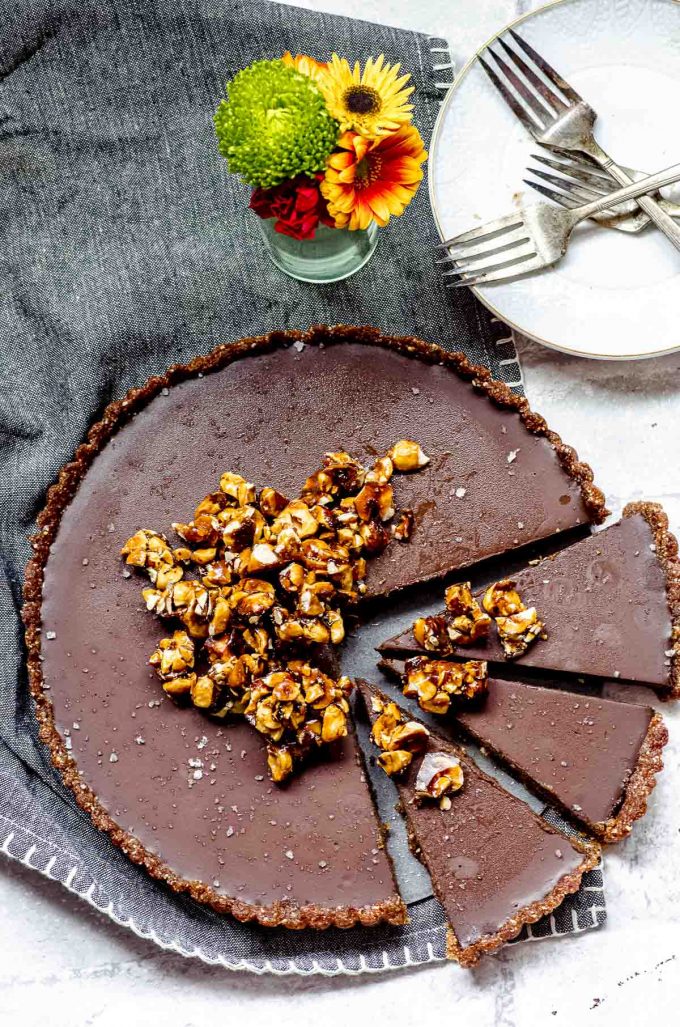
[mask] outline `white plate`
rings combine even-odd
[[[597,110],[596,138],[619,163],[651,173],[680,162],[680,4],[674,0],[560,0],[513,22],[513,26]],[[566,256],[557,266],[530,277],[474,290],[479,299],[507,324],[538,341],[569,353],[590,357],[628,359],[658,355],[680,349],[680,254],[654,227],[632,236],[584,222],[576,231]],[[430,169],[430,200],[442,240],[511,211],[520,202],[536,203],[541,197],[521,182],[536,145],[491,84],[475,56],[462,71],[445,99],[433,136]],[[664,193],[678,200],[680,191],[676,185]]]

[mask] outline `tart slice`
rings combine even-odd
[[[555,909],[567,895],[578,890],[583,874],[598,862],[599,846],[578,838],[569,838],[537,816],[528,806],[479,769],[460,747],[440,736],[428,733],[422,724],[408,719],[383,693],[361,681],[358,686],[376,737],[386,742],[378,722],[382,715],[397,712],[400,735],[388,734],[387,746],[398,746],[380,754],[379,762],[390,771],[402,765],[395,778],[413,850],[428,870],[436,896],[444,907],[449,923],[446,955],[469,968],[484,954],[493,952],[519,933],[524,924],[534,922]],[[399,747],[411,745],[413,753]]]
[[[533,793],[559,808],[567,817],[605,842],[618,842],[630,834],[634,822],[644,816],[657,773],[663,769],[662,750],[669,737],[662,717],[648,706],[620,702],[521,682],[492,679],[480,701],[451,708],[448,717],[491,755],[514,772]],[[403,681],[408,669],[427,675],[427,659],[418,656],[408,664],[390,659],[381,662],[381,668]]]
[[[515,588],[526,606],[535,608],[545,627],[545,637],[538,638],[512,662],[520,667],[617,679],[647,685],[668,699],[680,697],[680,567],[677,541],[668,529],[668,520],[660,505],[653,503],[631,503],[625,508],[623,518],[617,523],[512,576]],[[441,655],[467,659],[481,659],[507,665],[508,660],[496,632],[492,628],[487,637]],[[406,657],[426,653],[410,629],[385,641],[379,648],[380,653]],[[476,597],[482,602],[484,589]]]

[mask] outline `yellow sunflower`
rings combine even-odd
[[[375,60],[370,57],[361,73],[358,61],[352,70],[347,60],[334,54],[319,78],[318,83],[325,98],[329,112],[340,124],[341,132],[351,130],[367,138],[373,139],[396,131],[401,125],[410,121],[413,108],[408,99],[415,87],[406,85],[410,80],[410,74],[399,76],[400,64],[389,65],[382,54]]]
[[[298,54],[294,56],[288,51],[283,54],[281,59],[285,65],[314,80],[318,84],[321,77],[327,68],[327,64],[318,61],[308,55]]]

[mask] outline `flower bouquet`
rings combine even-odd
[[[334,54],[328,63],[286,52],[280,60],[257,61],[238,73],[228,85],[228,96],[218,106],[214,120],[220,153],[227,159],[230,171],[239,174],[253,189],[249,207],[262,219],[263,232],[272,260],[290,274],[309,281],[333,281],[351,274],[364,264],[375,248],[378,228],[386,226],[391,216],[399,216],[414,196],[423,177],[422,163],[428,158],[420,134],[411,122],[412,106],[408,101],[413,89],[408,74],[400,75],[400,64],[390,65],[382,56],[367,61],[363,69]]]

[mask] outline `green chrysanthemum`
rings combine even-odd
[[[252,187],[270,188],[301,173],[309,175],[324,170],[327,157],[333,149],[338,136],[338,123],[328,114],[323,96],[312,80],[287,67],[279,60],[256,62],[238,73],[228,86],[228,99],[220,102],[214,117],[219,151],[228,161],[230,171],[240,175]]]

